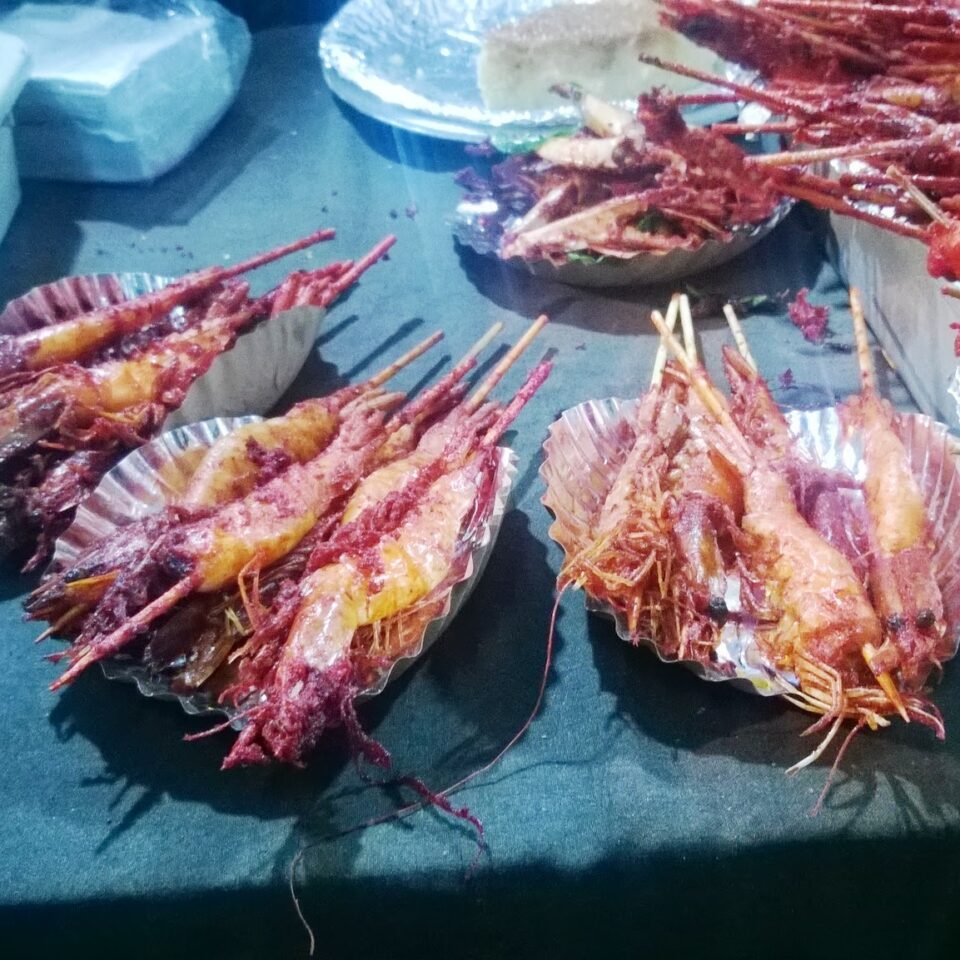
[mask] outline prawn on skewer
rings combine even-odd
[[[177,307],[189,302],[228,280],[275,260],[320,242],[332,239],[336,233],[330,229],[323,229],[294,242],[259,255],[229,267],[213,267],[190,274],[167,286],[113,306],[92,311],[75,318],[36,329],[23,334],[0,336],[0,377],[22,370],[39,370],[66,362],[77,361],[110,341],[148,325]]]
[[[710,664],[723,627],[729,616],[726,598],[729,569],[732,565],[737,526],[743,511],[743,490],[739,476],[702,441],[697,426],[707,414],[697,393],[688,389],[684,413],[691,428],[668,476],[670,495],[668,513],[671,541],[675,551],[675,565],[668,592],[677,615],[664,619],[663,649],[666,654]],[[697,363],[697,352],[688,296],[680,297],[680,313],[687,357],[692,362]]]
[[[739,478],[705,446],[694,428],[704,414],[681,369],[666,363],[666,344],[662,340],[655,363],[651,389],[639,400],[630,449],[591,525],[567,550],[567,558],[557,580],[560,594],[569,585],[579,586],[623,613],[631,637],[657,637],[658,648],[665,657],[710,662],[728,613],[725,597],[732,534],[743,505]],[[682,297],[672,299],[665,324],[671,330],[679,313],[682,320],[688,357],[697,356],[688,301]]]
[[[923,496],[911,469],[907,453],[895,427],[891,408],[876,392],[874,368],[869,354],[864,315],[857,290],[852,290],[850,295],[862,387],[860,395],[847,401],[841,412],[849,429],[858,433],[862,440],[865,469],[864,492],[869,531],[869,588],[884,627],[882,646],[864,653],[873,672],[896,671],[904,690],[920,692],[931,671],[952,655],[955,647],[946,627],[942,597],[933,566],[934,542]]]
[[[251,301],[245,282],[209,283],[193,296],[181,320],[152,316],[131,332],[94,324],[103,337],[87,338],[84,318],[52,325],[61,345],[71,329],[85,345],[71,361],[9,374],[0,381],[0,541],[7,551],[31,536],[40,540],[26,569],[34,568],[48,553],[54,539],[69,523],[74,509],[124,451],[143,442],[159,430],[168,413],[181,405],[190,386],[208,370],[215,357],[232,347],[239,333],[294,306],[327,306],[390,248],[395,238],[386,237],[358,262],[338,262],[316,270],[293,273],[264,296]],[[296,244],[230,270],[246,269],[300,247]]]
[[[550,372],[550,364],[544,361],[533,370],[522,389],[477,443],[475,436],[460,444],[454,441],[436,461],[438,477],[428,471],[407,481],[409,507],[392,529],[368,526],[372,517],[383,518],[379,502],[367,508],[352,523],[369,529],[370,541],[365,548],[319,567],[300,582],[294,620],[268,685],[246,716],[246,724],[223,767],[276,760],[299,764],[327,728],[352,719],[353,701],[361,687],[353,645],[362,630],[368,643],[380,634],[369,629],[412,613],[438,589],[450,589],[470,540],[463,535],[474,514],[485,512],[498,462],[495,443]],[[394,659],[403,651],[391,650],[388,655]]]
[[[737,345],[737,353],[727,346],[723,347],[723,367],[730,390],[730,414],[741,432],[754,446],[764,451],[771,461],[778,464],[791,484],[797,506],[804,518],[833,546],[843,553],[862,580],[866,580],[866,518],[858,497],[859,485],[848,475],[821,467],[797,444],[786,418],[774,399],[766,380],[760,375],[735,312],[728,303],[723,310]]]
[[[935,727],[928,702],[912,695],[890,695],[885,688],[870,685],[878,679],[866,669],[863,651],[875,647],[882,636],[882,626],[861,582],[848,560],[809,525],[797,509],[789,483],[762,449],[752,447],[736,425],[727,406],[702,370],[689,362],[684,351],[655,313],[652,322],[668,343],[713,418],[708,435],[711,446],[742,474],[744,495],[743,540],[738,546],[747,579],[743,602],[756,615],[758,640],[772,666],[778,671],[793,672],[799,680],[799,690],[786,694],[791,701],[823,716],[810,731],[829,729],[822,744],[793,770],[815,760],[848,718],[874,727],[888,724],[887,715],[905,709],[909,716]]]

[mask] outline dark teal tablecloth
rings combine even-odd
[[[430,811],[309,848],[297,888],[323,957],[698,956],[957,957],[960,944],[956,907],[960,820],[960,682],[952,664],[937,692],[950,736],[941,745],[926,730],[901,726],[856,740],[822,814],[808,816],[827,772],[821,765],[788,780],[782,772],[810,748],[799,736],[808,719],[785,705],[701,681],[619,641],[607,621],[586,617],[581,596],[570,593],[563,601],[544,709],[522,743],[496,768],[457,798],[484,821],[490,850],[467,878],[476,849],[470,831]],[[339,238],[315,259],[356,255],[389,230],[400,236],[394,254],[332,311],[318,349],[291,394],[299,398],[360,377],[435,327],[447,330],[446,350],[455,357],[495,318],[512,338],[542,309],[553,318],[534,354],[555,350],[556,371],[518,423],[516,496],[487,572],[464,610],[428,657],[361,712],[367,728],[393,751],[397,766],[442,787],[491,757],[526,718],[539,680],[559,549],[549,542],[537,471],[546,427],[561,410],[586,398],[636,394],[648,379],[655,343],[645,317],[669,290],[592,294],[536,280],[456,249],[444,222],[458,195],[450,174],[465,162],[461,147],[408,136],[367,121],[332,99],[320,77],[314,28],[260,33],[239,101],[213,135],[179,169],[152,186],[107,188],[27,183],[22,206],[0,251],[0,301],[63,274],[121,270],[173,273],[243,255],[331,223]],[[389,809],[399,796],[363,786],[335,736],[308,770],[217,771],[230,734],[188,744],[181,739],[204,724],[92,671],[58,697],[45,689],[57,670],[43,661],[19,615],[20,598],[33,581],[6,571],[1,582],[4,634],[0,650],[0,956],[303,956],[307,945],[285,885],[294,854],[315,839]],[[825,260],[818,222],[799,211],[743,260],[695,282],[734,295],[812,287],[814,301],[834,303],[835,343],[850,344],[844,291]],[[783,316],[755,316],[745,324],[762,369],[773,378],[789,366],[801,387],[780,394],[784,402],[843,395],[857,388],[852,356],[806,344]],[[703,326],[703,345],[713,367],[726,330],[714,320]],[[263,269],[259,288],[307,259]],[[901,407],[910,402],[889,374],[884,387]],[[425,361],[402,380],[411,387],[429,365]]]

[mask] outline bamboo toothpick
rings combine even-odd
[[[517,342],[499,362],[466,402],[465,408],[469,413],[477,410],[489,394],[503,378],[506,373],[539,333],[548,321],[548,317],[544,314],[536,319]]]
[[[758,373],[758,367],[752,355],[740,322],[732,306],[728,303],[723,306],[723,311],[739,352],[745,361],[754,373]]]
[[[503,330],[505,324],[501,321],[497,321],[473,344],[464,356],[464,360],[478,356],[493,339],[498,334]]]
[[[680,304],[679,308],[683,335],[687,355],[691,362],[696,363],[698,359],[691,308],[689,298],[686,294],[682,294],[680,298]]]
[[[392,378],[404,368],[440,341],[444,336],[443,331],[437,331],[416,345],[376,375],[367,381],[367,387],[373,389],[380,386]]]
[[[875,371],[870,351],[866,323],[859,291],[856,287],[849,290],[850,308],[853,321],[857,357],[861,376],[862,388],[864,392],[872,392],[876,390]]]
[[[668,354],[667,343],[661,338],[655,358],[651,380],[651,387],[655,388],[661,385]],[[672,297],[668,307],[665,322],[668,329],[672,334],[675,328],[679,310],[680,295],[675,293]]]

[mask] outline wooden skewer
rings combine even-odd
[[[663,374],[667,359],[668,351],[665,341],[661,338],[655,358],[651,380],[651,387],[655,388],[661,386]],[[674,331],[679,310],[680,294],[673,294],[667,311],[665,323],[670,333]]]
[[[850,306],[853,322],[857,357],[860,370],[862,387],[864,392],[874,392],[876,388],[875,381],[875,371],[870,351],[866,323],[859,291],[855,288],[851,288],[849,292]]]
[[[920,188],[916,186],[904,172],[894,165],[890,165],[886,172],[887,176],[908,193],[913,201],[936,222],[948,226],[951,222],[942,209],[929,198]]]
[[[547,315],[543,314],[536,319],[523,335],[494,368],[465,403],[465,408],[469,413],[477,410],[489,394],[493,390],[513,364],[527,348],[548,321]]]
[[[688,356],[692,363],[696,363],[698,359],[696,343],[693,325],[693,321],[689,298],[686,294],[681,294],[680,299],[680,315],[685,348]]]
[[[729,303],[724,305],[723,310],[725,316],[739,352],[748,365],[754,373],[758,373],[758,367],[752,355],[740,322],[732,306]]]
[[[475,357],[480,354],[485,347],[492,341],[494,337],[502,331],[505,324],[501,321],[497,321],[473,344],[464,356],[463,360]]]
[[[373,389],[380,386],[392,378],[406,366],[415,360],[445,337],[443,331],[437,331],[411,349],[367,382],[367,387]]]
[[[667,327],[664,317],[656,310],[651,313],[651,320],[672,353],[690,380],[691,385],[707,408],[728,433],[731,444],[739,448],[737,452],[748,466],[753,464],[753,456],[741,432],[733,420],[723,398],[708,380],[701,367],[690,359],[685,349]]]

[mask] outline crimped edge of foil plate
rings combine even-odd
[[[734,229],[730,240],[705,239],[695,250],[679,249],[643,253],[623,258],[607,257],[596,263],[573,261],[555,265],[551,260],[527,260],[521,257],[503,258],[486,244],[476,242],[471,225],[471,218],[490,215],[492,200],[486,198],[478,204],[464,199],[458,204],[452,223],[456,242],[486,256],[492,256],[513,267],[524,270],[536,277],[585,288],[608,288],[670,282],[720,266],[740,256],[771,232],[782,222],[793,207],[793,200],[781,201],[773,215],[760,224]]]
[[[71,526],[58,539],[48,573],[63,568],[90,544],[113,534],[119,527],[157,512],[185,490],[199,460],[199,455],[221,437],[243,425],[263,419],[254,415],[236,418],[217,418],[185,426],[163,433],[123,459],[105,475],[96,489],[79,508]],[[429,622],[418,644],[377,672],[375,680],[360,692],[362,699],[378,695],[437,640],[463,606],[486,567],[509,504],[509,496],[517,469],[517,457],[511,448],[500,447],[488,514],[473,523],[467,559],[454,582],[442,584],[433,594],[443,593],[442,611]],[[132,658],[120,657],[100,662],[106,678],[135,684],[142,696],[178,702],[189,715],[209,714],[236,718],[238,710],[217,703],[210,694],[199,691],[186,695],[173,692],[167,679]],[[241,728],[243,721],[235,718],[234,727]]]
[[[316,307],[296,307],[263,321],[238,337],[232,348],[218,355],[206,372],[194,381],[179,408],[169,414],[164,423],[165,430],[217,416],[238,416],[251,413],[266,413],[280,398],[296,377],[314,346],[326,310]],[[0,334],[16,335],[74,317],[84,312],[113,305],[162,288],[173,282],[172,278],[140,272],[72,276],[36,287],[8,303],[0,315]],[[183,312],[180,307],[170,313],[175,317]]]
[[[623,439],[632,436],[637,400],[611,398],[587,401],[564,411],[552,425],[543,446],[544,458],[540,473],[547,487],[540,501],[555,517],[548,534],[566,553],[588,530],[630,448]],[[960,642],[960,475],[957,443],[944,425],[923,414],[898,413],[893,420],[921,486],[937,544],[934,563],[943,596],[947,625],[954,635],[954,655]],[[650,647],[663,663],[682,663],[704,680],[729,682],[735,687],[766,696],[779,695],[797,684],[794,676],[774,669],[763,659],[750,629],[729,622],[722,630],[716,669],[696,662],[664,657],[652,637],[631,637],[625,618],[610,605],[587,595],[586,609],[612,617],[618,637],[630,643]],[[863,479],[863,462],[856,440],[845,438],[836,406],[806,411],[788,411],[786,416],[802,450],[823,465]]]

